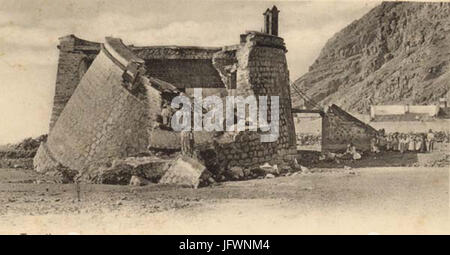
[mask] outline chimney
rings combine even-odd
[[[263,13],[264,17],[264,33],[276,36],[278,36],[278,15],[279,11],[275,5],[270,10],[269,8]]]

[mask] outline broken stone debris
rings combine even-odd
[[[270,174],[268,174],[264,177],[267,179],[271,179],[276,177],[274,175],[269,173]]]
[[[149,181],[141,177],[133,175],[130,180],[130,183],[129,184],[133,186],[144,186],[148,184],[149,182]]]
[[[300,165],[300,170],[305,173],[309,172],[309,169],[307,167]]]
[[[147,180],[149,182],[157,183],[161,178],[167,169],[170,160],[162,159],[155,157],[130,157],[125,159],[120,159],[114,160],[110,166],[99,166],[89,170],[81,175],[82,180],[94,183],[103,184],[117,184],[126,185],[131,184],[131,180],[133,176],[141,178],[140,181]]]
[[[199,187],[203,173],[206,171],[206,167],[197,160],[189,157],[183,156],[179,156],[168,169],[164,175],[158,183],[165,184],[174,184],[186,187],[197,188]]]
[[[262,169],[265,173],[270,174],[274,174],[278,175],[279,173],[278,166],[276,164],[274,165],[273,166],[268,163],[266,163],[260,166],[261,171]]]
[[[237,180],[241,179],[245,176],[244,169],[241,167],[234,166],[236,167],[231,167],[229,170],[230,175],[233,180]]]

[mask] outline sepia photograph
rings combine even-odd
[[[60,0],[0,0],[0,235],[395,235],[450,235],[450,2],[381,1],[367,0],[304,1],[184,0]],[[270,240],[198,242],[183,236],[175,249],[217,253],[244,249],[270,251]]]

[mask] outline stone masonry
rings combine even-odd
[[[69,35],[64,37],[59,38],[60,44],[57,46],[60,52],[59,56],[57,73],[55,90],[54,101],[50,123],[50,130],[52,129],[63,109],[71,97],[84,74],[85,74],[92,62],[100,50],[100,44],[79,39],[73,35]]]
[[[151,147],[161,149],[176,149],[178,145],[179,133],[172,131],[163,131],[154,128],[161,112],[163,101],[168,100],[167,95],[186,92],[194,88],[203,88],[208,90],[208,94],[245,96],[279,96],[279,137],[275,142],[264,143],[260,141],[261,132],[247,131],[239,132],[232,135],[233,139],[223,143],[214,142],[221,167],[228,168],[234,166],[253,167],[267,162],[281,164],[292,160],[296,152],[296,139],[291,108],[291,98],[289,86],[289,73],[286,60],[286,49],[283,39],[274,34],[255,32],[247,32],[240,36],[240,44],[218,48],[163,46],[138,47],[124,45],[119,38],[106,38],[103,44],[81,40],[72,35],[60,38],[60,54],[51,127],[47,142],[41,146],[34,160],[34,167],[42,173],[58,164],[81,173],[93,167],[108,163],[117,158],[122,158],[148,151]],[[173,141],[164,148],[165,144],[160,132],[165,132]]]
[[[322,122],[322,150],[336,152],[345,151],[347,144],[353,143],[358,150],[363,151],[368,151],[370,148],[370,140],[376,136],[377,132],[375,129],[359,120],[337,106],[333,104],[328,109],[324,115]]]

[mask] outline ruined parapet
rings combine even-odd
[[[50,130],[52,129],[62,111],[69,100],[78,84],[85,73],[100,50],[100,43],[91,42],[77,38],[73,35],[69,35],[60,38],[58,47],[59,51],[59,56],[54,98],[52,113],[49,125]]]
[[[236,53],[239,46],[238,44],[234,47],[225,47],[220,51],[214,54],[213,59],[212,57],[212,62],[214,66],[218,71],[220,75],[222,81],[229,92],[236,89],[237,83],[236,75],[237,73],[237,67],[238,61],[236,57]],[[233,93],[228,93],[231,94]]]
[[[142,71],[143,60],[138,58],[122,44],[121,39],[106,38],[106,42],[102,45],[101,50],[88,70],[79,83],[72,96],[64,108],[48,137],[47,143],[43,144],[53,159],[64,166],[74,170],[83,171],[90,166],[107,162],[114,158],[121,158],[144,151],[148,143],[148,136],[147,132],[149,107],[146,91],[138,88],[142,87],[139,75]],[[40,167],[45,173],[45,164],[42,160],[48,157],[35,157],[34,165]]]
[[[147,68],[146,76],[156,78],[172,84],[180,89],[198,88],[209,89],[225,88],[225,87],[218,72],[213,65],[212,60],[214,54],[222,49],[215,47],[174,46],[150,46],[142,47],[130,46],[129,48],[139,57],[144,60]]]
[[[323,117],[322,122],[322,144],[321,146],[323,151],[338,152],[344,151],[349,143],[352,143],[359,151],[365,151],[370,150],[371,139],[376,136],[377,132],[374,128],[367,124],[366,124],[334,104],[328,108]]]

